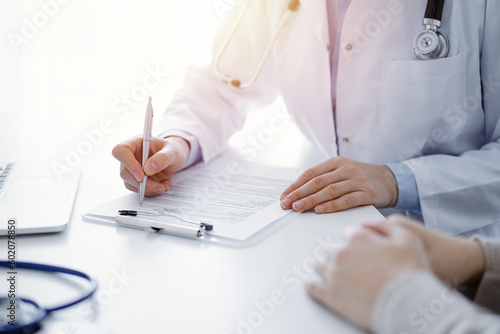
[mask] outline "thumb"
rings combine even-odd
[[[169,167],[173,160],[173,153],[171,148],[167,145],[162,148],[162,149],[158,151],[149,158],[144,166],[144,172],[149,176],[153,175]]]

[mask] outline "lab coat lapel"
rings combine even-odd
[[[314,30],[316,35],[320,41],[324,46],[329,44],[328,20],[327,5],[326,0],[301,0],[300,2],[306,15]]]
[[[313,141],[320,145],[322,150],[325,152],[327,157],[331,157],[337,155],[336,139],[333,116],[333,112],[331,94],[331,73],[329,65],[329,50],[330,41],[327,2],[332,0],[301,0],[301,4],[311,26],[321,45],[325,47],[324,56],[326,61],[320,61],[321,55],[316,60],[315,70],[318,72],[314,76],[318,79],[310,83],[309,95],[315,99],[314,103],[310,102],[313,107],[312,114],[317,118],[316,127],[313,131],[315,137]],[[320,95],[315,97],[314,93]]]
[[[280,88],[288,109],[300,130],[320,149],[329,157],[335,156],[337,152],[331,97],[331,75],[329,63],[329,33],[326,0],[302,0],[298,15],[284,33],[295,37],[291,39],[281,39],[288,42],[284,45],[278,47],[283,58],[278,58],[277,64],[282,78]],[[300,69],[300,80],[295,74],[289,69]]]

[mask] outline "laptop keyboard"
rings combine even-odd
[[[0,162],[0,190],[2,190],[2,188],[6,183],[7,179],[9,175],[12,170],[12,168],[14,165],[14,163],[4,163]]]

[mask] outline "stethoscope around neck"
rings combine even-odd
[[[440,28],[445,0],[428,0],[423,23],[425,30],[417,34],[413,42],[414,52],[416,57],[421,60],[428,60],[444,58],[448,55],[449,49],[449,41],[447,37],[437,30]],[[253,75],[248,82],[243,83],[239,80],[222,73],[220,69],[220,61],[229,44],[245,15],[248,9],[251,0],[246,0],[244,6],[214,59],[214,67],[216,75],[225,82],[237,88],[242,89],[248,88],[254,84],[261,73],[265,63],[280,33],[289,20],[291,14],[297,11],[300,5],[300,0],[291,0],[289,1],[287,10],[280,20],[276,30],[269,41]]]
[[[261,73],[265,63],[273,47],[278,36],[283,28],[287,23],[291,14],[297,10],[300,4],[300,0],[293,0],[289,1],[287,12],[281,18],[277,28],[267,46],[258,64],[253,76],[249,80],[248,82],[243,83],[239,80],[222,73],[220,70],[220,61],[230,42],[244,17],[248,9],[251,0],[246,0],[244,6],[244,7],[236,20],[234,25],[222,45],[219,51],[216,55],[214,63],[215,72],[224,82],[228,83],[237,88],[244,89],[253,85]]]

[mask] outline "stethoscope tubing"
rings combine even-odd
[[[447,37],[441,33],[437,31],[441,24],[445,0],[428,0],[424,17],[424,25],[426,29],[424,32],[417,35],[414,41],[415,54],[418,59],[426,60],[447,57],[449,49],[449,42]],[[296,10],[300,4],[300,0],[294,0],[290,1],[288,9],[281,19],[276,30],[273,34],[261,58],[253,75],[248,82],[244,83],[221,72],[220,65],[220,61],[230,42],[233,38],[241,23],[249,7],[251,0],[247,0],[236,19],[235,23],[223,42],[214,59],[214,69],[217,76],[227,83],[232,85],[237,88],[245,89],[251,86],[255,83],[262,71],[266,61],[275,43],[277,38],[289,19],[291,14]],[[422,36],[426,38],[425,33],[427,32],[433,33],[439,45],[434,52],[423,50],[417,47],[415,43]]]
[[[283,28],[287,23],[293,11],[297,10],[298,2],[294,5],[290,4],[286,12],[282,17],[275,32],[273,34],[271,39],[267,45],[265,50],[257,66],[257,68],[253,75],[248,82],[242,83],[238,80],[233,79],[221,72],[220,67],[220,61],[229,43],[238,29],[248,9],[251,0],[246,1],[231,30],[222,44],[222,45],[215,57],[214,66],[216,74],[226,82],[238,88],[243,89],[250,87],[254,84],[261,73],[268,57],[272,49],[275,44],[276,40]]]
[[[444,6],[444,1],[446,0],[428,0],[428,1],[425,13],[425,18],[430,19],[441,21],[442,19],[443,10]]]
[[[79,277],[84,279],[88,281],[90,285],[87,291],[81,296],[71,302],[54,307],[45,309],[46,312],[49,313],[70,307],[83,301],[87,299],[93,295],[96,291],[98,287],[98,283],[96,279],[82,272],[73,269],[55,266],[51,265],[28,262],[16,262],[14,267],[18,268],[41,271],[66,274]],[[0,261],[0,267],[9,267],[10,263],[7,261]]]

